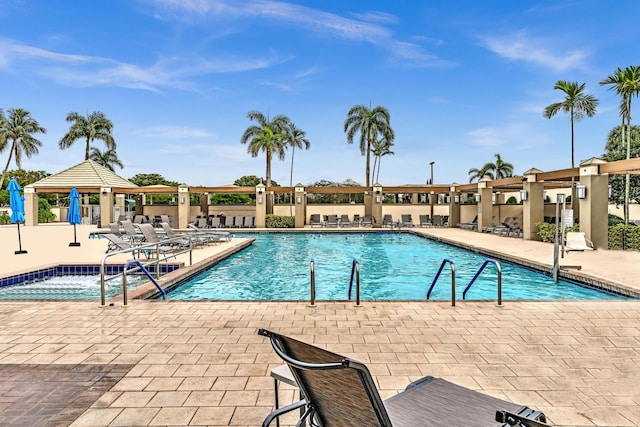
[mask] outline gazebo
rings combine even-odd
[[[114,202],[113,197],[114,189],[133,189],[139,187],[90,159],[85,161],[34,183],[26,186],[24,190],[25,196],[25,225],[38,225],[38,194],[45,193],[53,193],[68,194],[74,186],[80,194],[100,194],[100,220],[99,227],[106,227],[114,215]],[[115,208],[121,207],[124,213],[124,194],[116,194]],[[83,207],[83,217],[87,217],[89,209],[86,203]]]

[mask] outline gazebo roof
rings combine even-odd
[[[110,170],[91,160],[85,160],[85,161],[34,183],[28,186],[36,189],[41,188],[70,188],[74,187],[79,190],[85,188],[113,187],[124,188],[137,188],[138,186],[114,173]]]

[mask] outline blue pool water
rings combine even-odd
[[[253,245],[195,277],[168,294],[167,299],[182,300],[308,300],[310,293],[310,260],[314,258],[316,282],[316,299],[321,300],[345,300],[347,296],[353,259],[357,258],[360,264],[361,300],[423,300],[444,258],[451,259],[456,265],[456,299],[462,299],[462,291],[487,258],[475,253],[414,235],[387,232],[381,233],[281,233],[249,235],[257,239]],[[576,300],[625,298],[561,281],[554,285],[552,278],[539,273],[502,262],[502,287],[504,300],[555,300],[572,299]],[[497,299],[497,273],[494,265],[489,265],[467,293],[467,300]],[[451,300],[451,270],[446,266],[431,295],[431,300]]]

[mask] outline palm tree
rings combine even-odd
[[[479,169],[477,168],[472,168],[468,170],[469,178],[469,183],[472,183],[474,181],[478,181],[484,178],[494,179],[494,176],[492,172],[488,170],[487,166],[490,164],[488,163]]]
[[[290,121],[284,129],[284,141],[286,146],[292,148],[291,158],[290,179],[290,187],[293,187],[293,169],[295,148],[303,149],[304,148],[308,150],[310,147],[310,141],[306,137],[306,132],[298,128]],[[292,205],[293,195],[290,193],[290,215],[292,215]]]
[[[386,140],[384,138],[375,141],[372,145],[372,150],[375,157],[374,161],[372,177],[374,174],[376,177],[376,182],[379,182],[379,176],[381,161],[381,157],[388,155],[394,155],[395,153],[389,149],[393,146],[393,143]],[[377,173],[376,170],[376,165],[377,167]]]
[[[511,177],[513,173],[513,164],[503,161],[500,154],[496,153],[494,156],[496,160],[495,162],[491,162],[484,164],[483,168],[491,175],[492,179],[497,179],[495,180]]]
[[[89,159],[99,164],[112,171],[116,171],[115,170],[114,166],[118,166],[121,170],[124,167],[122,163],[119,159],[115,150],[113,149],[109,149],[102,152],[96,147],[90,147],[90,155]]]
[[[15,162],[18,168],[21,169],[21,159],[24,154],[28,159],[34,154],[38,153],[38,147],[42,146],[42,142],[35,138],[32,134],[43,133],[47,133],[46,129],[40,126],[38,122],[32,118],[30,112],[20,108],[8,109],[8,114],[3,127],[0,127],[0,152],[5,148],[10,141],[11,143],[8,159],[0,180],[0,188],[2,188],[6,174],[13,156],[15,153]]]
[[[366,156],[366,185],[368,188],[371,184],[370,173],[370,155],[372,143],[381,136],[390,143],[394,140],[394,132],[390,125],[390,113],[385,107],[379,106],[371,109],[363,105],[355,105],[348,111],[346,119],[344,123],[344,130],[347,134],[347,142],[351,145],[356,134],[360,131],[360,144],[361,154]]]
[[[633,96],[637,97],[640,92],[640,66],[629,66],[623,70],[619,68],[611,75],[600,82],[600,85],[610,85],[610,89],[615,90],[617,94],[621,96],[620,111],[623,128],[626,120],[627,132],[627,159],[630,159],[631,113],[631,100]],[[625,224],[628,224],[629,216],[629,207],[630,177],[628,172],[625,177],[625,207],[624,212],[625,220]],[[624,131],[622,134],[622,140],[624,140]]]
[[[116,144],[112,134],[113,124],[101,111],[95,111],[85,117],[76,112],[70,112],[66,118],[66,122],[73,122],[68,132],[59,142],[60,149],[65,149],[70,147],[79,139],[86,139],[85,160],[90,159],[90,144],[95,140],[102,140],[108,150],[116,150]]]
[[[599,100],[592,95],[584,93],[585,83],[580,84],[577,82],[570,82],[559,80],[554,84],[554,90],[560,90],[566,94],[565,99],[561,102],[554,103],[546,107],[543,114],[544,117],[549,119],[553,117],[560,111],[566,112],[570,114],[571,130],[571,167],[574,168],[574,160],[575,156],[574,151],[574,122],[579,121],[585,116],[594,117]]]
[[[265,152],[266,158],[266,165],[265,184],[267,188],[271,186],[271,159],[274,154],[281,160],[284,160],[285,154],[285,143],[284,130],[291,121],[286,115],[277,115],[271,121],[260,112],[254,110],[247,113],[247,118],[258,123],[257,125],[252,125],[246,129],[241,138],[241,144],[249,143],[248,151],[253,157],[257,157],[260,151]]]

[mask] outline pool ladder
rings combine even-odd
[[[352,297],[352,290],[355,278],[355,285],[356,307],[360,307],[360,265],[358,260],[354,258],[352,262],[352,267],[349,286],[348,291],[348,300],[350,301]],[[315,263],[314,259],[311,259],[310,264],[310,302],[309,307],[315,307],[316,292],[315,291]]]
[[[161,294],[163,299],[166,299],[166,294],[165,290],[161,287],[139,260],[129,260],[125,265],[123,269],[123,305],[127,307],[127,277],[126,273],[130,266],[135,265],[139,268],[135,269],[142,271],[150,280],[154,284]],[[155,268],[160,268],[157,264]]]
[[[463,300],[466,299],[467,292],[488,264],[495,264],[497,271],[497,305],[502,307],[502,271],[500,263],[496,260],[492,259],[486,259],[480,268],[465,288],[463,292]],[[444,259],[441,264],[439,269],[432,283],[427,292],[426,299],[429,300],[432,291],[443,270],[445,265],[449,263],[451,270],[452,303],[452,306],[455,306],[455,297],[456,293],[455,286],[455,263],[449,259]]]

